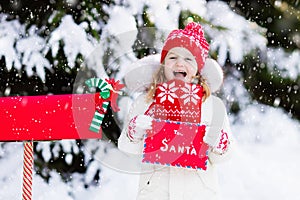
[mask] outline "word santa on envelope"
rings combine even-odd
[[[147,114],[154,117],[152,128],[147,134],[144,143],[143,158],[143,162],[165,165],[182,167],[206,170],[208,155],[207,156],[208,146],[203,141],[205,130],[205,126],[200,124],[201,114],[201,108],[203,93],[203,89],[201,85],[186,83],[180,80],[171,80],[171,81],[164,83],[158,85],[155,92],[155,97],[154,101],[147,110]]]

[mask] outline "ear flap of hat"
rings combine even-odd
[[[223,73],[221,66],[213,59],[209,58],[208,57],[205,61],[205,64],[201,72],[202,77],[206,80],[211,92],[215,92],[220,89],[221,85],[222,85],[224,76]]]
[[[132,63],[129,67],[128,65],[129,71],[125,74],[124,78],[125,84],[127,88],[131,91],[140,92],[145,91],[150,85],[153,81],[153,76],[155,72],[159,69],[160,65],[160,54],[156,54],[154,55],[149,55],[142,58]]]

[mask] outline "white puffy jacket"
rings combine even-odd
[[[142,172],[140,176],[140,181],[137,199],[141,200],[213,200],[218,199],[218,182],[217,173],[215,169],[215,164],[227,159],[231,153],[233,148],[233,144],[227,115],[225,114],[223,122],[220,126],[222,127],[222,130],[228,133],[230,143],[227,151],[223,154],[219,154],[212,152],[208,153],[209,160],[206,171],[200,170],[165,166],[142,163]],[[145,103],[145,95],[140,95],[132,106],[127,117],[128,117],[124,124],[124,128],[118,141],[118,148],[122,151],[131,154],[135,154],[142,155],[143,147],[143,141],[137,142],[131,142],[127,136],[126,127],[126,123],[135,116],[145,113],[151,103]],[[219,98],[211,95],[202,105],[201,112],[201,122],[205,122],[205,124],[210,124],[213,118],[213,115],[218,115],[218,110],[213,109],[214,101],[221,101]]]

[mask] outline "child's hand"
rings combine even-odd
[[[214,127],[206,126],[205,130],[205,134],[203,140],[205,143],[214,148],[215,147],[219,144],[221,136],[222,132],[221,134],[221,129],[218,127]]]
[[[152,117],[151,117],[147,115],[138,115],[136,119],[136,127],[147,130],[152,128],[152,121],[153,121]]]
[[[127,134],[128,138],[132,141],[139,141],[143,139],[146,133],[146,130],[148,130],[152,128],[152,121],[153,121],[152,117],[151,117],[147,115],[139,115],[135,117],[129,122],[129,124],[127,130]]]

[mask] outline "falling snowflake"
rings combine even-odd
[[[198,100],[200,99],[199,95],[197,94],[199,91],[201,89],[194,84],[185,84],[185,87],[181,88],[181,90],[185,93],[179,98],[184,99],[184,104],[191,102],[192,102],[196,105]]]
[[[160,103],[161,103],[167,100],[171,102],[172,103],[174,103],[174,98],[178,98],[178,97],[175,93],[177,89],[178,91],[178,87],[175,87],[175,82],[173,82],[169,84],[165,83],[164,83],[158,87],[161,91],[158,95],[159,98],[162,98],[160,99]]]

